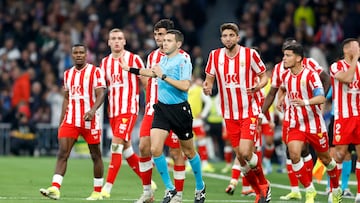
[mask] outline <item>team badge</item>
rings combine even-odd
[[[337,134],[336,136],[335,134],[335,139],[338,143],[341,139],[341,136]]]

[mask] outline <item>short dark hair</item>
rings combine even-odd
[[[303,46],[300,43],[296,42],[292,42],[294,43],[290,43],[286,46],[285,46],[283,50],[285,51],[286,50],[291,50],[297,55],[301,56],[302,60],[304,57],[304,50]]]
[[[167,30],[174,29],[174,22],[172,20],[168,19],[162,19],[158,21],[154,26],[154,30],[157,30],[161,28],[165,28]]]
[[[239,34],[239,30],[238,26],[234,23],[225,23],[221,25],[220,28],[220,32],[221,34],[224,30],[229,29],[233,30],[237,35]]]
[[[184,36],[179,30],[171,29],[167,31],[167,34],[173,34],[175,35],[175,39],[178,43],[179,41],[182,42],[184,41]]]
[[[283,51],[285,47],[292,43],[296,43],[297,42],[295,38],[291,37],[287,37],[289,38],[286,38],[284,42],[283,41],[282,49]]]
[[[87,51],[87,48],[85,44],[77,43],[78,44],[74,44],[72,47],[72,48],[79,47],[84,47],[85,51]]]
[[[346,38],[348,39],[343,40],[342,44],[342,48],[344,48],[345,45],[349,44],[349,43],[354,41],[359,42],[356,38]]]

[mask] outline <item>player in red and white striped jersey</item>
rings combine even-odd
[[[139,149],[140,153],[140,170],[143,186],[143,193],[137,202],[145,202],[153,197],[153,195],[150,187],[151,183],[152,171],[153,166],[152,161],[152,157],[150,149],[150,132],[154,115],[153,105],[158,102],[158,95],[157,78],[149,77],[146,88],[146,102],[144,118],[141,124]],[[181,201],[185,177],[185,160],[181,150],[179,140],[175,134],[170,133],[165,142],[165,143],[169,148],[169,153],[174,161],[174,182],[177,193],[175,198]],[[154,24],[154,38],[158,48],[150,53],[147,58],[146,69],[149,69],[160,62],[161,58],[166,55],[163,51],[163,46],[162,46],[164,37],[168,30],[174,28],[174,23],[168,19],[163,19]],[[179,53],[184,54],[190,61],[190,56],[184,51],[180,49]]]
[[[225,120],[226,131],[230,137],[232,146],[241,164],[241,171],[247,178],[250,184],[254,189],[257,195],[255,202],[270,202],[270,184],[264,176],[261,165],[261,160],[254,152],[254,138],[256,131],[259,112],[259,104],[255,93],[266,85],[268,78],[265,73],[266,68],[259,55],[254,49],[243,47],[238,44],[240,38],[238,34],[239,30],[237,25],[233,23],[226,23],[221,25],[220,29],[221,35],[221,41],[224,47],[211,51],[205,70],[206,74],[206,78],[203,84],[204,93],[210,96],[216,77],[219,90],[222,114]]]
[[[360,49],[358,39],[351,38],[344,40],[343,47],[344,59],[337,61],[331,65],[330,70],[333,92],[332,96],[334,109],[334,119],[333,142],[337,156],[335,157],[340,166],[338,167],[341,169],[349,144],[354,144],[357,152],[357,161],[355,170],[358,184],[355,202],[360,202],[360,126],[360,63],[358,62],[360,55]]]
[[[283,60],[275,65],[272,73],[271,82],[271,87],[265,99],[264,104],[262,107],[262,111],[265,115],[268,110],[275,99],[275,97],[281,85],[281,75],[285,72]],[[291,188],[291,192],[286,195],[279,197],[283,200],[300,199],[301,195],[299,187],[298,180],[293,172],[290,157],[287,151],[287,156],[286,165]],[[326,93],[329,89],[330,83],[330,78],[329,76],[318,63],[318,62],[311,58],[305,58],[301,61],[303,66],[312,70],[318,73],[322,82],[322,83]],[[308,145],[303,149],[302,155],[303,159],[308,171],[308,175],[312,178],[313,161]],[[288,114],[284,113],[284,116],[282,124],[282,132],[283,140],[286,138],[288,125]],[[287,44],[296,42],[294,39],[290,38],[284,42],[283,46],[284,48]],[[285,103],[281,105],[285,111],[288,102],[285,97]]]
[[[316,195],[316,191],[308,174],[301,156],[302,149],[307,141],[313,147],[317,155],[327,168],[327,172],[330,178],[331,184],[333,187],[333,202],[341,202],[342,192],[339,186],[339,180],[337,166],[335,160],[330,157],[328,139],[325,122],[322,116],[320,105],[326,101],[323,87],[319,75],[315,72],[303,66],[302,61],[304,54],[302,45],[298,43],[289,43],[284,49],[283,63],[286,70],[281,76],[282,84],[281,90],[286,92],[286,96],[289,100],[288,110],[285,111],[289,118],[289,123],[287,136],[284,141],[287,145],[292,163],[292,168],[296,176],[306,189],[306,201],[313,202]]]
[[[139,109],[139,77],[135,75],[123,70],[122,67],[124,64],[139,69],[144,68],[144,64],[139,56],[124,49],[126,42],[124,34],[120,29],[115,28],[110,31],[109,34],[108,44],[111,50],[111,54],[102,59],[101,64],[101,68],[104,73],[108,89],[108,114],[113,134],[111,149],[111,156],[106,183],[102,190],[103,197],[108,198],[110,197],[110,193],[121,165],[123,155],[130,166],[140,178],[139,163],[139,158],[134,152],[131,145],[131,133],[135,125]]]
[[[72,47],[72,57],[75,64],[73,67],[65,71],[64,76],[64,92],[65,92],[61,116],[61,123],[58,131],[59,149],[55,171],[52,181],[52,186],[46,189],[40,189],[41,194],[52,199],[60,199],[60,189],[67,167],[67,163],[71,150],[79,135],[82,135],[88,145],[94,165],[94,192],[86,199],[93,200],[102,199],[100,193],[103,182],[103,165],[100,147],[101,131],[100,122],[100,116],[96,111],[103,102],[105,95],[105,81],[102,73],[100,69],[91,64],[86,63],[86,54],[87,50],[85,46],[81,44],[77,44]]]

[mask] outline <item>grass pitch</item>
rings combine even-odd
[[[46,188],[50,186],[56,159],[55,157],[43,157],[39,158],[25,157],[0,157],[0,202],[14,203],[21,202],[39,202],[43,203],[55,201],[44,198],[39,192],[39,188]],[[68,164],[67,172],[64,178],[61,190],[61,199],[56,201],[65,202],[86,202],[85,198],[89,196],[92,191],[93,187],[92,163],[90,159],[69,159]],[[255,197],[242,197],[240,193],[241,189],[240,182],[233,196],[228,195],[224,191],[229,182],[230,174],[221,174],[220,171],[225,163],[215,163],[214,165],[218,172],[212,174],[204,173],[204,177],[207,187],[206,202],[220,203],[223,202],[253,202]],[[132,171],[127,165],[123,165],[119,172],[111,194],[111,199],[101,201],[110,202],[125,202],[132,203],[139,197],[142,192],[141,181]],[[272,202],[276,203],[295,202],[305,202],[305,194],[302,190],[303,201],[280,201],[279,197],[289,192],[287,175],[274,172],[267,176],[271,182],[272,190]],[[187,173],[185,182],[184,191],[183,202],[193,202],[194,190],[194,179],[192,173]],[[154,170],[153,175],[158,187],[155,196],[156,202],[161,202],[164,192],[164,187],[156,170]],[[318,192],[315,202],[322,203],[327,202],[327,197],[325,194],[325,185],[314,184]],[[343,203],[354,202],[354,198],[344,198]],[[108,161],[104,160],[105,173],[105,177],[108,165]],[[351,185],[351,190],[354,194],[356,191],[355,185]],[[355,180],[354,174],[351,174],[351,180]],[[275,169],[279,166],[274,166]]]

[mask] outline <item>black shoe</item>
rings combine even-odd
[[[198,191],[195,192],[195,196],[194,203],[203,203],[205,202],[206,194],[206,187],[204,184],[204,188],[202,190]]]
[[[167,190],[163,199],[162,203],[169,203],[171,200],[177,193],[176,189],[172,189],[174,190]]]

